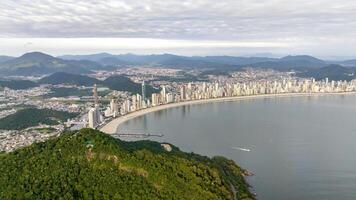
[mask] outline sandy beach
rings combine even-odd
[[[187,105],[202,104],[215,102],[232,101],[244,100],[248,99],[267,98],[295,97],[304,96],[314,96],[337,95],[345,95],[356,94],[356,92],[342,92],[338,93],[296,93],[274,94],[267,94],[259,95],[243,96],[229,97],[210,99],[197,100],[180,102],[176,103],[166,104],[154,107],[147,108],[130,113],[126,115],[115,118],[100,128],[100,131],[110,134],[114,134],[117,130],[120,125],[121,124],[129,120],[149,113],[171,108],[176,107]]]

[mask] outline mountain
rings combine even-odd
[[[6,56],[0,56],[0,63],[8,61],[12,59],[14,59],[14,57]]]
[[[53,84],[51,85],[66,84],[82,86],[92,86],[95,84],[101,83],[101,81],[97,80],[97,79],[82,75],[66,73],[67,72],[57,72],[48,76],[44,77],[38,81],[41,84]]]
[[[224,64],[233,65],[245,65],[262,62],[274,61],[279,60],[275,58],[261,57],[243,57],[225,56],[207,56],[205,57],[192,57],[192,59],[203,60],[211,62]]]
[[[171,54],[161,54],[143,55],[128,54],[124,54],[116,56],[121,60],[133,63],[144,64],[158,65],[168,60],[173,59],[181,58],[185,58],[184,56],[180,56]]]
[[[292,56],[288,55],[290,56],[283,57],[279,60],[286,61],[295,61],[300,62],[302,61],[312,63],[324,63],[324,61],[320,59],[307,55],[302,55]]]
[[[143,65],[160,66],[185,69],[186,68],[213,68],[222,67],[226,65],[230,66],[232,64],[228,62],[224,63],[220,63],[213,59],[209,60],[204,57],[193,57],[181,56],[170,54],[161,54],[143,55],[127,54],[115,55],[104,53],[99,54],[85,55],[76,55],[72,56],[66,55],[59,58],[79,60],[82,59],[91,60],[99,63],[103,65],[112,64],[124,66],[137,65]]]
[[[160,65],[169,67],[174,68],[182,69],[187,68],[215,68],[219,67],[220,68],[224,67],[225,64],[216,63],[208,61],[203,60],[199,60],[183,57],[178,57],[176,58],[171,58],[163,61],[159,63]]]
[[[316,69],[310,69],[300,73],[297,73],[297,76],[302,77],[312,77],[316,79],[317,80],[321,80],[327,78],[330,80],[334,80],[337,81],[341,80],[345,80],[349,81],[356,78],[355,74],[356,70],[356,68],[347,68],[340,65],[338,65],[333,64],[325,67],[320,68]]]
[[[0,153],[0,199],[208,199],[212,200],[217,199],[237,199],[244,200],[255,199],[249,191],[249,187],[244,178],[246,171],[242,169],[231,160],[221,157],[210,158],[191,153],[184,153],[174,146],[166,143],[171,148],[170,152],[165,150],[160,143],[148,141],[126,142],[119,140],[98,131],[90,129],[83,129],[79,131],[63,133],[61,136],[8,153]]]
[[[317,68],[322,67],[327,65],[328,64],[324,61],[310,56],[305,55],[302,55],[298,56],[287,56],[279,59],[275,59],[271,61],[267,61],[254,63],[247,64],[251,67],[270,68],[278,70],[289,70],[293,69],[297,70],[309,68]]]
[[[348,66],[356,67],[356,59],[352,59],[354,60],[348,60],[340,62],[341,65]]]
[[[294,69],[314,68],[324,66],[327,64],[324,61],[310,56],[302,55],[300,56],[288,56],[281,58],[256,57],[245,57],[223,56],[217,56],[195,57],[188,57],[187,56],[188,60],[200,61],[200,62],[204,61],[206,66],[210,68],[221,69],[239,69],[243,67],[271,68],[279,70]]]
[[[7,75],[36,75],[47,74],[55,72],[83,73],[89,73],[91,69],[96,69],[101,68],[99,64],[88,61],[74,61],[64,60],[39,52],[33,52],[31,53],[27,53],[19,57],[0,63],[0,74]]]
[[[308,55],[288,56],[281,58],[255,57],[246,57],[224,56],[195,56],[191,57],[187,56],[181,56],[170,54],[161,54],[143,55],[127,54],[115,55],[104,53],[99,54],[70,56],[63,56],[60,58],[80,60],[81,59],[90,60],[104,64],[113,64],[125,66],[134,65],[143,65],[160,66],[185,69],[190,68],[226,69],[239,69],[243,67],[271,68],[279,70],[301,69],[310,68],[316,68],[325,66],[329,63]]]
[[[68,55],[58,56],[58,58],[66,60],[85,60],[94,61],[96,62],[100,60],[101,59],[109,57],[114,57],[116,56],[111,54],[105,53],[97,53],[99,54],[82,55]]]
[[[86,55],[65,55],[56,58],[39,52],[28,53],[18,58],[8,60],[0,64],[0,73],[7,75],[18,75],[45,74],[57,72],[82,73],[87,73],[91,70],[113,70],[119,67],[129,67],[137,65],[146,65],[160,67],[165,67],[181,69],[196,69],[221,70],[225,71],[234,70],[238,70],[245,67],[266,68],[270,68],[278,70],[294,70],[299,71],[311,68],[319,68],[335,62],[326,61],[310,56],[306,55],[288,56],[281,58],[255,57],[216,56],[182,56],[170,54],[162,54],[142,55],[128,54],[114,55],[105,53]],[[353,59],[343,63],[336,62],[340,64],[347,66],[352,66],[356,63]]]
[[[3,87],[5,87],[16,90],[27,89],[35,87],[39,86],[38,85],[37,83],[32,81],[26,80],[0,80],[0,88]]]
[[[105,53],[98,53],[100,54],[82,55],[69,55],[59,56],[58,58],[64,59],[67,60],[74,60],[81,61],[85,60],[95,62],[105,66],[127,66],[131,65],[137,62],[130,62],[122,60],[116,56],[111,54]]]
[[[132,65],[132,63],[125,61],[123,61],[115,57],[107,57],[103,58],[97,61],[99,63],[102,65],[107,66],[128,66]]]

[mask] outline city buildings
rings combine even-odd
[[[246,82],[239,82],[233,83],[229,81],[225,82],[202,82],[182,84],[176,85],[176,88],[172,88],[168,92],[165,85],[161,86],[161,90],[160,93],[152,93],[150,102],[148,99],[143,99],[141,95],[137,94],[126,100],[122,103],[120,115],[122,115],[149,107],[153,107],[165,104],[186,101],[198,100],[229,97],[274,94],[301,93],[335,93],[356,91],[356,80],[348,82],[346,81],[329,81],[328,79],[320,81],[316,81],[313,79],[307,79],[287,78],[289,79],[275,80],[262,80]]]
[[[77,88],[77,86],[71,85],[44,85],[24,90],[16,90],[5,88],[0,91],[0,119],[14,113],[23,106],[33,106],[39,108],[45,108],[64,111],[81,113],[81,117],[66,122],[67,126],[77,129],[84,127],[99,128],[113,118],[121,116],[144,109],[157,106],[174,103],[218,98],[272,94],[307,93],[307,94],[320,93],[332,93],[351,92],[356,91],[356,80],[348,81],[334,81],[327,79],[320,81],[308,78],[298,78],[286,72],[278,72],[271,70],[252,70],[248,69],[244,71],[233,72],[228,76],[221,76],[209,75],[208,80],[191,82],[175,81],[166,81],[151,79],[149,83],[156,88],[161,88],[160,92],[154,93],[147,91],[147,86],[146,77],[138,70],[128,70],[131,74],[133,80],[142,81],[140,94],[130,93],[126,91],[112,91],[109,96],[104,96],[99,99],[97,86],[84,88],[89,90],[92,89],[93,95],[89,96],[46,97],[51,93],[53,88]],[[153,73],[161,74],[161,69],[144,69]],[[10,148],[14,142],[2,143]],[[177,76],[177,71],[172,71],[172,77]],[[31,130],[31,134],[35,134],[36,131]],[[32,141],[36,141],[38,137],[34,137]],[[21,140],[18,136],[16,140]]]
[[[103,118],[98,107],[98,106],[93,107],[95,108],[90,108],[89,112],[88,113],[88,125],[89,127],[94,129],[95,128],[103,121]]]
[[[145,81],[142,81],[142,97],[143,101],[146,101],[146,90]]]

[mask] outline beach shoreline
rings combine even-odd
[[[237,101],[251,99],[270,98],[293,97],[323,96],[332,95],[345,95],[356,94],[356,92],[337,92],[333,93],[294,93],[272,94],[264,94],[258,95],[242,96],[228,97],[218,98],[206,99],[187,101],[180,102],[161,105],[153,107],[143,109],[121,116],[113,119],[99,129],[101,131],[108,134],[115,134],[119,126],[123,123],[127,121],[135,118],[141,116],[154,112],[167,109],[172,108],[188,105],[193,105],[220,102]]]

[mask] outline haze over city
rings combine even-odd
[[[325,59],[348,59],[355,56],[356,12],[356,2],[347,0],[317,0],[313,1],[301,0],[292,1],[282,0],[269,0],[265,1],[251,0],[226,0],[217,2],[212,0],[184,1],[173,0],[161,1],[144,0],[116,1],[91,0],[93,1],[43,0],[30,1],[22,0],[17,1],[5,0],[0,3],[0,51],[13,56],[18,56],[26,52],[35,51],[41,51],[55,55],[72,54],[84,54],[106,52],[117,54],[128,53],[148,54],[157,53],[172,53],[182,55],[208,55],[261,56],[279,57],[287,55],[307,54]]]

